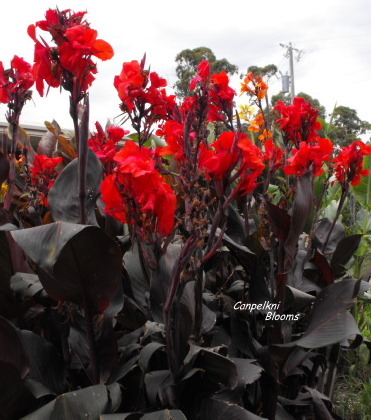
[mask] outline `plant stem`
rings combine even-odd
[[[85,107],[81,123],[80,133],[79,140],[80,144],[79,148],[78,165],[78,179],[79,189],[80,211],[80,224],[87,224],[86,203],[86,185],[88,150],[89,123],[89,100],[86,94],[84,101],[84,105]]]

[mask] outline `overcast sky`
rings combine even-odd
[[[330,113],[336,103],[356,109],[362,119],[371,121],[371,2],[367,0],[314,0],[307,2],[292,0],[270,0],[262,1],[236,0],[229,2],[202,0],[173,1],[165,0],[118,1],[110,0],[71,1],[20,0],[2,2],[0,33],[1,38],[0,59],[7,68],[12,57],[16,54],[31,62],[33,58],[33,42],[26,33],[28,25],[44,18],[47,8],[72,9],[76,11],[87,10],[87,18],[93,28],[98,30],[99,37],[111,43],[115,51],[115,57],[108,62],[98,62],[98,75],[90,91],[91,103],[91,124],[98,120],[104,124],[108,118],[112,119],[119,114],[119,100],[113,85],[113,76],[120,73],[123,61],[140,60],[145,52],[152,70],[167,78],[170,86],[176,81],[175,70],[175,55],[183,49],[204,46],[211,48],[218,58],[226,58],[243,72],[251,65],[263,66],[275,63],[284,75],[289,69],[288,59],[284,57],[285,50],[278,44],[292,42],[294,47],[302,51],[300,59],[295,65],[295,83],[296,93],[303,91],[318,99]],[[23,124],[42,124],[44,120],[56,119],[64,128],[71,128],[72,124],[68,112],[68,97],[57,89],[51,89],[47,98],[42,98],[34,91],[34,100],[25,106],[21,120]],[[281,79],[270,82],[270,94],[278,92],[281,88]],[[5,105],[0,105],[1,121],[6,109]],[[239,79],[234,77],[234,88],[239,89]]]

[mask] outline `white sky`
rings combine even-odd
[[[93,28],[98,30],[99,37],[110,43],[115,51],[115,57],[107,62],[98,61],[98,75],[90,90],[91,106],[91,126],[97,119],[104,125],[108,117],[112,119],[120,113],[118,106],[119,100],[113,85],[113,76],[120,73],[123,61],[140,60],[145,52],[152,71],[156,71],[168,80],[170,87],[176,81],[175,70],[175,55],[183,49],[204,46],[211,48],[218,58],[226,58],[243,72],[250,65],[264,66],[275,63],[283,74],[289,71],[289,64],[279,44],[292,42],[293,46],[303,51],[300,61],[295,63],[295,83],[296,93],[303,91],[318,99],[330,113],[336,103],[356,109],[361,119],[371,121],[371,2],[367,0],[314,0],[307,2],[292,0],[269,0],[263,1],[236,0],[232,2],[201,0],[172,1],[166,0],[124,0],[56,1],[39,0],[32,2],[28,0],[2,1],[0,33],[0,59],[7,69],[14,53],[32,63],[33,57],[33,42],[26,33],[28,25],[44,18],[47,8],[71,9],[75,11],[87,10],[87,18]],[[56,119],[64,129],[73,127],[68,112],[68,98],[66,93],[60,94],[59,89],[51,89],[47,98],[42,98],[34,91],[34,102],[29,102],[25,107],[20,122],[24,124],[42,124],[44,120]],[[278,92],[281,88],[281,80],[271,80],[270,94]],[[0,104],[0,120],[4,120],[5,105]],[[234,78],[233,88],[239,89],[239,78]]]

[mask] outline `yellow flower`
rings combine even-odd
[[[9,189],[9,186],[7,182],[5,181],[1,184],[0,191],[0,202],[4,202],[6,194]]]
[[[239,116],[241,120],[248,122],[251,120],[256,111],[254,107],[249,105],[240,105],[239,108]]]

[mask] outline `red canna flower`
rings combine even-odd
[[[59,164],[63,162],[63,157],[54,158],[50,158],[44,155],[36,155],[34,159],[33,165],[30,169],[31,175],[31,185],[36,187],[37,194],[39,202],[45,207],[49,207],[48,196],[49,191],[53,185],[58,174],[56,168]]]
[[[245,194],[254,190],[258,184],[256,182],[257,178],[261,175],[265,168],[262,158],[262,152],[249,138],[245,133],[238,134],[229,131],[221,134],[217,140],[210,145],[213,149],[209,149],[204,146],[200,148],[200,168],[205,170],[206,172],[217,180],[226,180],[228,183],[230,175],[235,170],[238,176],[238,184],[235,189],[235,193],[239,192]]]
[[[36,87],[42,97],[44,92],[44,81],[50,86],[55,87],[62,86],[72,93],[78,91],[78,96],[87,91],[94,79],[93,75],[97,72],[96,65],[91,59],[92,55],[104,61],[110,59],[114,54],[111,45],[101,39],[97,39],[97,31],[92,29],[84,19],[85,12],[75,13],[69,10],[62,11],[49,9],[45,15],[46,19],[28,27],[28,33],[35,43],[35,49],[33,73],[36,78]],[[42,38],[42,42],[37,39],[36,28],[50,33],[57,47],[50,47]]]
[[[55,170],[58,164],[63,162],[63,157],[54,158],[50,158],[44,155],[36,155],[34,159],[33,166],[30,168],[31,172],[31,180],[33,185],[43,184],[48,186],[49,189],[51,187],[50,182],[56,174]]]
[[[220,180],[226,177],[235,166],[237,163],[240,157],[239,149],[237,148],[236,135],[234,132],[229,131],[221,134],[217,140],[211,144],[215,151],[216,152],[212,153],[206,149],[201,150],[200,163],[200,167],[205,170],[216,178]]]
[[[3,64],[0,60],[0,102],[5,103],[18,102],[17,106],[24,105],[25,101],[31,98],[31,93],[29,90],[34,83],[34,79],[32,73],[31,65],[22,58],[15,55],[11,61],[11,68],[7,70],[4,70]]]
[[[309,102],[306,102],[304,98],[298,97],[294,98],[293,105],[286,105],[283,101],[279,101],[274,108],[281,116],[276,122],[284,133],[285,139],[287,142],[291,142],[298,147],[300,142],[303,141],[310,143],[315,142],[318,135],[318,132],[321,128],[321,124],[318,120],[318,110],[312,107]]]
[[[332,155],[334,147],[332,142],[326,138],[317,138],[317,144],[311,145],[304,141],[300,142],[300,149],[293,149],[294,156],[288,159],[289,164],[285,166],[284,170],[286,174],[290,174],[300,176],[304,175],[310,169],[316,177],[324,173],[323,164],[327,161],[329,161]]]
[[[118,166],[113,173],[102,182],[102,197],[106,205],[105,211],[120,220],[130,224],[135,224],[143,239],[154,233],[167,236],[173,231],[176,203],[176,197],[174,192],[157,170],[153,151],[145,147],[139,147],[134,141],[127,141],[124,147],[113,157]]]
[[[166,141],[167,146],[157,148],[156,153],[160,156],[173,156],[176,160],[180,161],[185,159],[184,130],[184,124],[172,120],[168,120],[156,131],[156,135],[163,136]],[[190,136],[191,142],[195,137],[195,133],[191,132]]]
[[[115,175],[111,174],[106,177],[101,185],[101,189],[102,199],[105,204],[105,212],[123,223],[129,223],[126,216],[125,205],[125,198],[121,194]]]
[[[133,128],[137,131],[140,145],[143,145],[150,135],[153,124],[165,120],[172,111],[177,108],[176,97],[173,95],[168,96],[166,93],[167,82],[156,73],[144,69],[145,61],[145,57],[140,63],[135,60],[123,63],[122,72],[114,78],[114,85],[122,102],[120,108],[123,112],[128,114],[128,116],[132,122]]]
[[[93,133],[89,140],[88,145],[95,153],[103,164],[105,164],[109,162],[113,162],[113,159],[118,150],[117,143],[122,140],[123,137],[131,131],[122,129],[121,127],[113,126],[109,126],[106,133],[98,122],[96,122],[96,126],[97,131]]]
[[[370,175],[370,171],[363,168],[363,157],[371,154],[371,145],[366,145],[361,140],[357,140],[347,147],[343,147],[341,151],[337,157],[333,159],[336,178],[343,188],[344,188],[351,183],[354,186],[358,185],[361,181],[363,177]]]
[[[282,167],[284,163],[283,159],[284,157],[284,153],[283,149],[275,145],[272,139],[268,139],[264,144],[265,151],[264,154],[263,159],[269,161],[269,165],[272,170],[277,170],[281,167]]]

